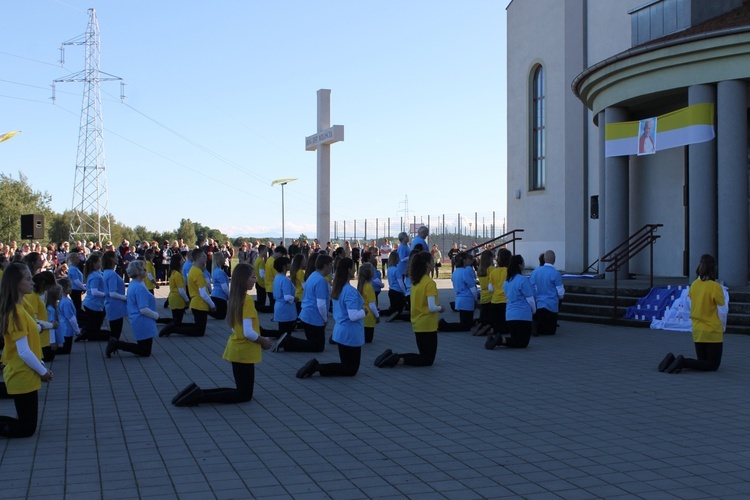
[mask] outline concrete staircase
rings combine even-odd
[[[648,328],[650,321],[626,320],[622,318],[627,307],[635,305],[639,298],[646,296],[650,290],[649,281],[645,279],[626,280],[618,283],[618,304],[616,317],[613,319],[614,288],[612,280],[591,280],[565,279],[564,284],[566,290],[564,298],[560,306],[559,318],[562,320],[637,327]],[[727,333],[744,334],[750,335],[750,287],[730,289],[729,315],[727,325]],[[685,285],[688,280],[676,278],[655,278],[654,286]]]

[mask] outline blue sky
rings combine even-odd
[[[104,136],[110,212],[123,223],[161,231],[175,229],[183,216],[233,235],[281,232],[281,192],[270,181],[290,176],[300,179],[286,186],[286,235],[315,234],[316,153],[304,150],[304,138],[316,131],[316,90],[331,88],[331,122],[345,126],[345,141],[332,145],[332,220],[399,218],[406,195],[410,211],[416,216],[495,211],[500,220],[506,212],[505,0],[378,2],[332,0],[324,3],[304,1],[168,1],[90,2],[41,0],[5,3],[0,21],[0,132],[23,129],[23,133],[0,145],[0,169],[6,173],[24,172],[35,189],[51,193],[53,210],[62,211],[71,207],[83,84],[59,84],[56,105],[51,105],[51,81],[84,69],[84,48],[67,47],[65,67],[59,67],[59,44],[84,33],[88,20],[87,8],[95,7],[101,33],[101,70],[125,79],[127,100],[121,105],[117,83],[102,83]]]

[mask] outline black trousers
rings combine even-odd
[[[100,311],[96,311],[87,309],[83,311],[83,319],[82,338],[91,341],[107,341],[112,335],[109,330],[104,330],[101,328],[107,313],[104,310]]]
[[[388,295],[390,306],[388,310],[382,314],[390,315],[394,313],[399,313],[403,311],[405,306],[405,296],[403,293],[393,290],[389,290]]]
[[[37,427],[38,411],[38,391],[33,391],[29,393],[12,395],[14,401],[17,414],[17,418],[5,416],[0,416],[0,436],[14,438],[31,437],[35,432]]]
[[[683,367],[700,371],[717,371],[720,365],[723,352],[723,343],[701,343],[695,342],[695,348],[697,359],[687,358],[684,359]]]
[[[186,336],[190,336],[201,337],[205,335],[208,316],[208,311],[204,311],[193,309],[191,309],[196,323],[191,324],[183,323],[174,325],[171,332],[174,333]],[[177,310],[173,310],[174,313]]]
[[[472,325],[474,317],[474,311],[469,311],[459,310],[460,323],[441,322],[439,327],[439,331],[454,332],[467,331],[471,330]]]
[[[226,388],[206,389],[202,390],[202,395],[198,400],[198,404],[233,404],[251,401],[253,396],[255,372],[255,364],[251,363],[240,363],[232,362],[232,367],[236,388]]]
[[[82,296],[85,292],[81,290],[71,290],[70,297],[74,305],[76,310],[77,318],[79,325],[82,324],[83,319],[82,300]]]
[[[503,334],[507,333],[507,328],[505,316],[506,316],[506,311],[507,303],[490,303],[490,316],[494,333],[497,334]]]
[[[66,355],[70,354],[72,347],[73,341],[73,337],[65,337],[63,346],[58,348],[56,352],[56,355]]]
[[[414,366],[432,366],[436,356],[438,341],[437,332],[415,332],[415,337],[419,353],[419,354],[410,353],[399,355],[403,359],[405,365]]]
[[[119,350],[129,352],[142,357],[150,357],[152,350],[153,338],[148,338],[150,339],[140,340],[135,343],[124,342],[119,340],[115,342],[115,347]]]
[[[176,326],[194,327],[194,323],[184,323],[183,321],[185,310],[183,309],[172,309],[172,319],[171,324],[172,322]]]
[[[373,341],[374,337],[374,333],[375,327],[365,327],[364,330],[365,339],[365,343],[370,343]]]
[[[553,335],[556,333],[558,314],[545,308],[538,308],[535,317],[537,324],[537,334],[542,335]]]
[[[227,311],[227,301],[223,299],[219,298],[211,297],[215,305],[215,311],[209,311],[208,315],[215,319],[222,320],[226,319]]]
[[[302,339],[289,335],[284,342],[284,351],[289,352],[323,352],[325,348],[325,326],[315,326],[302,322],[304,329],[306,339]]]
[[[256,304],[256,310],[259,312],[273,312],[273,307],[266,307],[266,297],[269,296],[266,291],[266,290],[263,286],[259,286],[256,282],[257,297]]]
[[[46,363],[50,362],[54,360],[57,352],[57,350],[52,350],[51,346],[44,346],[46,347],[42,347],[42,360]]]
[[[512,320],[507,322],[507,327],[511,337],[506,337],[503,345],[508,347],[517,348],[525,348],[528,346],[531,336],[532,321]]]
[[[111,336],[119,339],[121,336],[123,325],[124,318],[120,318],[118,319],[109,321]]]
[[[491,303],[479,304],[479,314],[478,323],[482,325],[492,325],[490,309]]]
[[[361,356],[361,346],[353,347],[343,345],[339,343],[337,344],[339,352],[340,363],[328,363],[319,365],[318,370],[321,376],[352,376],[356,375],[360,366]]]

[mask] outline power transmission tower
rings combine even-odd
[[[84,83],[84,87],[76,163],[70,232],[71,241],[81,239],[98,241],[103,243],[111,237],[107,189],[101,108],[100,81],[120,81],[121,92],[120,99],[124,100],[124,82],[121,78],[100,71],[100,34],[95,9],[90,8],[88,26],[84,34],[61,44],[61,66],[65,61],[65,46],[85,46],[85,69],[81,71],[53,81],[53,104],[55,100],[55,84],[60,83]]]

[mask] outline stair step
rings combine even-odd
[[[649,328],[651,322],[633,320],[618,318],[612,318],[611,315],[606,317],[597,315],[583,314],[573,314],[560,312],[557,319],[561,320],[575,322],[580,322],[611,325],[644,328]]]
[[[611,318],[613,314],[613,308],[612,304],[596,305],[598,304],[591,304],[569,303],[565,302],[560,305],[560,312],[564,312],[570,314],[579,314],[597,316]],[[626,308],[621,306],[618,304],[616,317],[621,317],[625,314]]]
[[[611,306],[614,301],[614,296],[609,295],[605,295],[578,293],[569,293],[567,290],[563,299],[562,304],[584,304],[607,305]],[[628,307],[634,305],[638,302],[639,298],[630,296],[618,296],[618,306]]]

